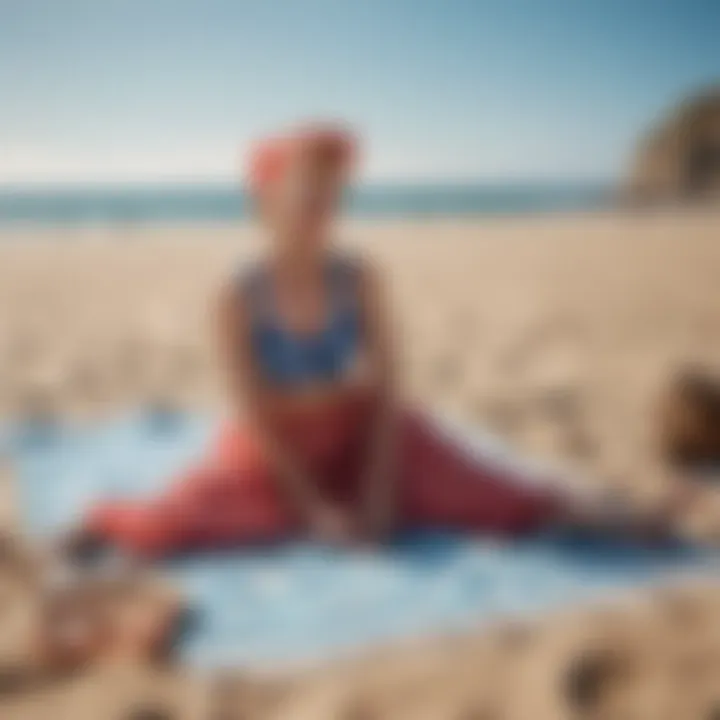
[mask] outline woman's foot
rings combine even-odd
[[[639,539],[652,542],[658,542],[678,540],[682,534],[681,527],[683,518],[699,502],[701,489],[698,485],[687,481],[675,481],[670,486],[662,498],[650,507],[635,510],[630,516],[627,528],[629,534]]]
[[[590,501],[572,505],[564,515],[562,525],[566,527],[595,531],[605,534],[650,542],[661,542],[675,539],[678,535],[678,519],[697,499],[698,488],[691,483],[675,483],[666,495],[653,507],[640,508],[626,493],[611,491],[602,493]]]

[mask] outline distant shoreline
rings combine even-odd
[[[618,222],[628,227],[637,227],[637,232],[644,232],[644,228],[662,223],[689,222],[693,223],[716,222],[720,215],[720,206],[625,206],[616,203],[603,209],[473,216],[343,218],[338,236],[355,244],[379,232],[387,236],[391,244],[398,235],[410,234],[422,243],[430,237],[440,239],[447,233],[465,232],[468,239],[484,237],[485,233],[503,232],[516,239],[532,239],[536,233],[555,232],[567,227],[587,231],[602,228],[609,233]],[[51,245],[130,244],[160,243],[191,245],[205,242],[218,243],[254,242],[263,233],[250,218],[223,222],[193,221],[166,221],[147,224],[138,223],[72,224],[63,225],[30,223],[0,224],[0,247],[11,245],[33,247]]]
[[[252,212],[250,200],[234,186],[176,186],[151,187],[41,188],[0,186],[0,228],[21,226],[138,227],[174,224],[225,225],[249,221]],[[460,183],[401,185],[367,185],[350,191],[346,204],[346,215],[352,219],[405,220],[440,218],[469,218],[597,211],[611,208],[615,203],[614,189],[607,184],[593,183]]]

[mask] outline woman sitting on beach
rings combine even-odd
[[[579,507],[565,491],[469,453],[438,427],[428,415],[406,408],[397,391],[392,331],[381,278],[370,262],[341,251],[332,243],[333,223],[344,186],[353,169],[356,152],[354,140],[342,129],[312,128],[262,142],[255,148],[250,167],[250,191],[269,239],[263,260],[233,276],[221,292],[217,310],[217,325],[233,415],[205,462],[174,483],[162,496],[150,501],[107,503],[93,509],[74,539],[74,548],[109,544],[136,557],[149,558],[198,549],[258,543],[305,535],[330,544],[381,543],[397,530],[414,527],[515,535],[578,519]]]

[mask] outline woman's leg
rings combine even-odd
[[[89,535],[138,557],[156,557],[196,549],[273,540],[292,531],[293,521],[259,452],[242,428],[229,427],[225,430],[207,462],[172,484],[164,494],[151,500],[112,502],[101,504],[91,512],[83,527]]]
[[[674,536],[677,517],[700,498],[697,488],[681,485],[674,487],[660,507],[643,510],[609,491],[586,489],[572,489],[558,477],[545,476],[468,450],[430,417],[411,413],[404,418],[401,439],[400,505],[404,521],[414,526],[454,529],[497,534],[519,534],[552,526],[592,530],[601,533],[649,539]]]
[[[470,452],[431,419],[421,414],[408,414],[402,421],[400,448],[399,506],[405,522],[413,526],[452,529],[484,533],[510,535],[526,533],[554,523],[566,514],[567,499],[558,489],[542,483],[520,471]]]

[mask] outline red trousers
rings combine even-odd
[[[204,548],[266,542],[300,533],[301,524],[249,428],[227,425],[205,461],[169,486],[165,493],[151,500],[106,503],[95,508],[87,519],[89,529],[115,545],[139,556],[151,557]],[[548,488],[532,486],[496,464],[472,458],[424,415],[406,410],[398,419],[394,478],[397,519],[401,527],[448,529],[494,534],[518,534],[531,531],[552,520],[560,510],[562,499]],[[325,497],[352,505],[360,492],[374,405],[366,399],[355,399],[311,417],[306,413],[279,422],[278,434],[320,487]]]

